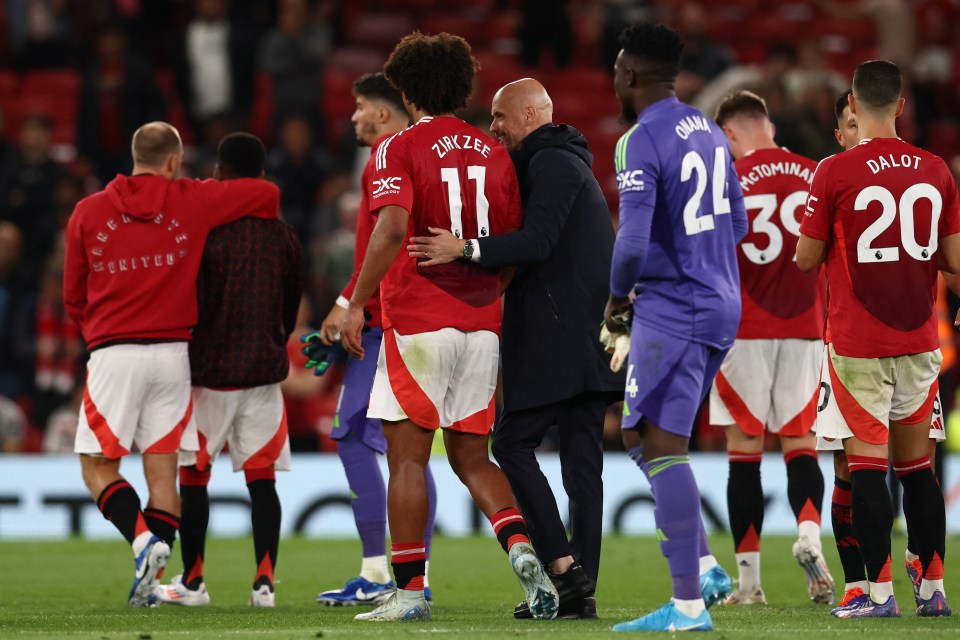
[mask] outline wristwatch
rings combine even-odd
[[[471,260],[474,254],[475,248],[472,240],[467,240],[464,245],[462,251],[462,257],[468,260]]]

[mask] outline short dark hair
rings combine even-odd
[[[755,93],[744,90],[736,90],[724,97],[717,107],[714,119],[718,125],[723,126],[726,121],[736,116],[744,116],[755,119],[769,118],[769,112],[765,100]]]
[[[835,103],[835,115],[838,122],[842,121],[844,110],[849,106],[849,98],[852,94],[852,91],[848,90],[838,97]]]
[[[869,108],[880,109],[894,105],[901,96],[902,88],[902,75],[900,69],[894,63],[884,60],[871,60],[859,64],[853,76],[853,93],[857,102],[865,104]]]
[[[385,102],[401,114],[407,114],[401,95],[387,80],[383,73],[369,73],[361,76],[353,83],[352,92],[355,97],[363,97],[367,99]]]
[[[684,44],[678,32],[674,31],[662,24],[648,21],[639,21],[631,24],[623,30],[619,37],[620,45],[625,53],[636,58],[659,72],[666,77],[673,78],[679,73],[679,66]]]
[[[265,149],[261,140],[252,134],[241,132],[228,134],[220,141],[217,151],[217,163],[226,177],[233,178],[258,178],[262,175],[265,158]]]
[[[412,103],[431,115],[451,113],[466,106],[472,92],[474,76],[479,67],[477,60],[472,56],[470,45],[462,37],[446,33],[427,35],[416,31],[402,38],[390,55],[382,70],[388,81]]]

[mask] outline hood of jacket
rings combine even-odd
[[[592,167],[592,154],[589,150],[586,138],[574,127],[564,124],[546,124],[530,133],[521,143],[518,149],[510,153],[519,172],[521,167],[525,167],[536,153],[546,148],[559,148],[569,151],[581,159],[588,167]]]
[[[141,220],[152,220],[164,209],[171,181],[163,176],[155,175],[148,175],[128,176],[118,175],[106,186],[106,192],[112,204],[121,211]]]

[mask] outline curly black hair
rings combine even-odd
[[[265,160],[265,149],[261,139],[251,134],[243,132],[236,132],[226,136],[220,141],[217,151],[217,163],[228,178],[258,178],[262,174]]]
[[[473,80],[479,65],[471,53],[471,47],[462,37],[446,33],[426,35],[416,31],[401,39],[385,63],[383,71],[388,81],[412,103],[431,115],[451,113],[466,106],[473,88]]]
[[[648,21],[638,21],[626,27],[619,37],[619,41],[623,50],[627,54],[636,58],[655,71],[672,78],[678,74],[681,55],[684,47],[683,42],[678,32],[674,31],[662,24]]]

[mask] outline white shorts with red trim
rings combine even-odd
[[[279,383],[246,389],[234,390],[219,390],[194,386],[192,392],[194,409],[192,422],[196,424],[200,446],[199,451],[181,451],[179,462],[181,466],[197,466],[201,471],[208,468],[228,443],[234,471],[270,468],[281,471],[290,471],[291,457],[285,409]]]
[[[499,357],[499,339],[495,333],[488,331],[464,332],[451,328],[406,336],[398,335],[393,328],[385,330],[371,394],[368,417],[389,421],[409,420],[426,429],[448,428],[469,433],[486,434],[491,430],[495,417],[495,394]]]
[[[716,425],[737,425],[747,435],[760,436],[766,431],[783,436],[800,436],[809,432],[815,424],[822,341],[807,339],[751,339],[736,341],[724,360],[711,388],[710,399],[710,423]]]
[[[181,449],[196,450],[198,445],[196,431],[188,428],[192,410],[190,387],[190,371],[187,342],[144,344],[122,344],[97,349],[92,352],[87,367],[87,377],[74,447],[75,453],[98,454],[114,459],[127,455],[135,448],[144,453],[174,453]]]
[[[912,424],[922,423],[932,415],[933,419],[929,432],[931,438],[939,439],[944,436],[938,389],[938,377],[942,358],[939,350],[925,353],[883,358],[853,358],[836,354],[831,342],[824,351],[819,412],[817,422],[818,450],[839,450],[843,445],[833,444],[850,437],[856,437],[867,444],[887,444],[890,421]]]

